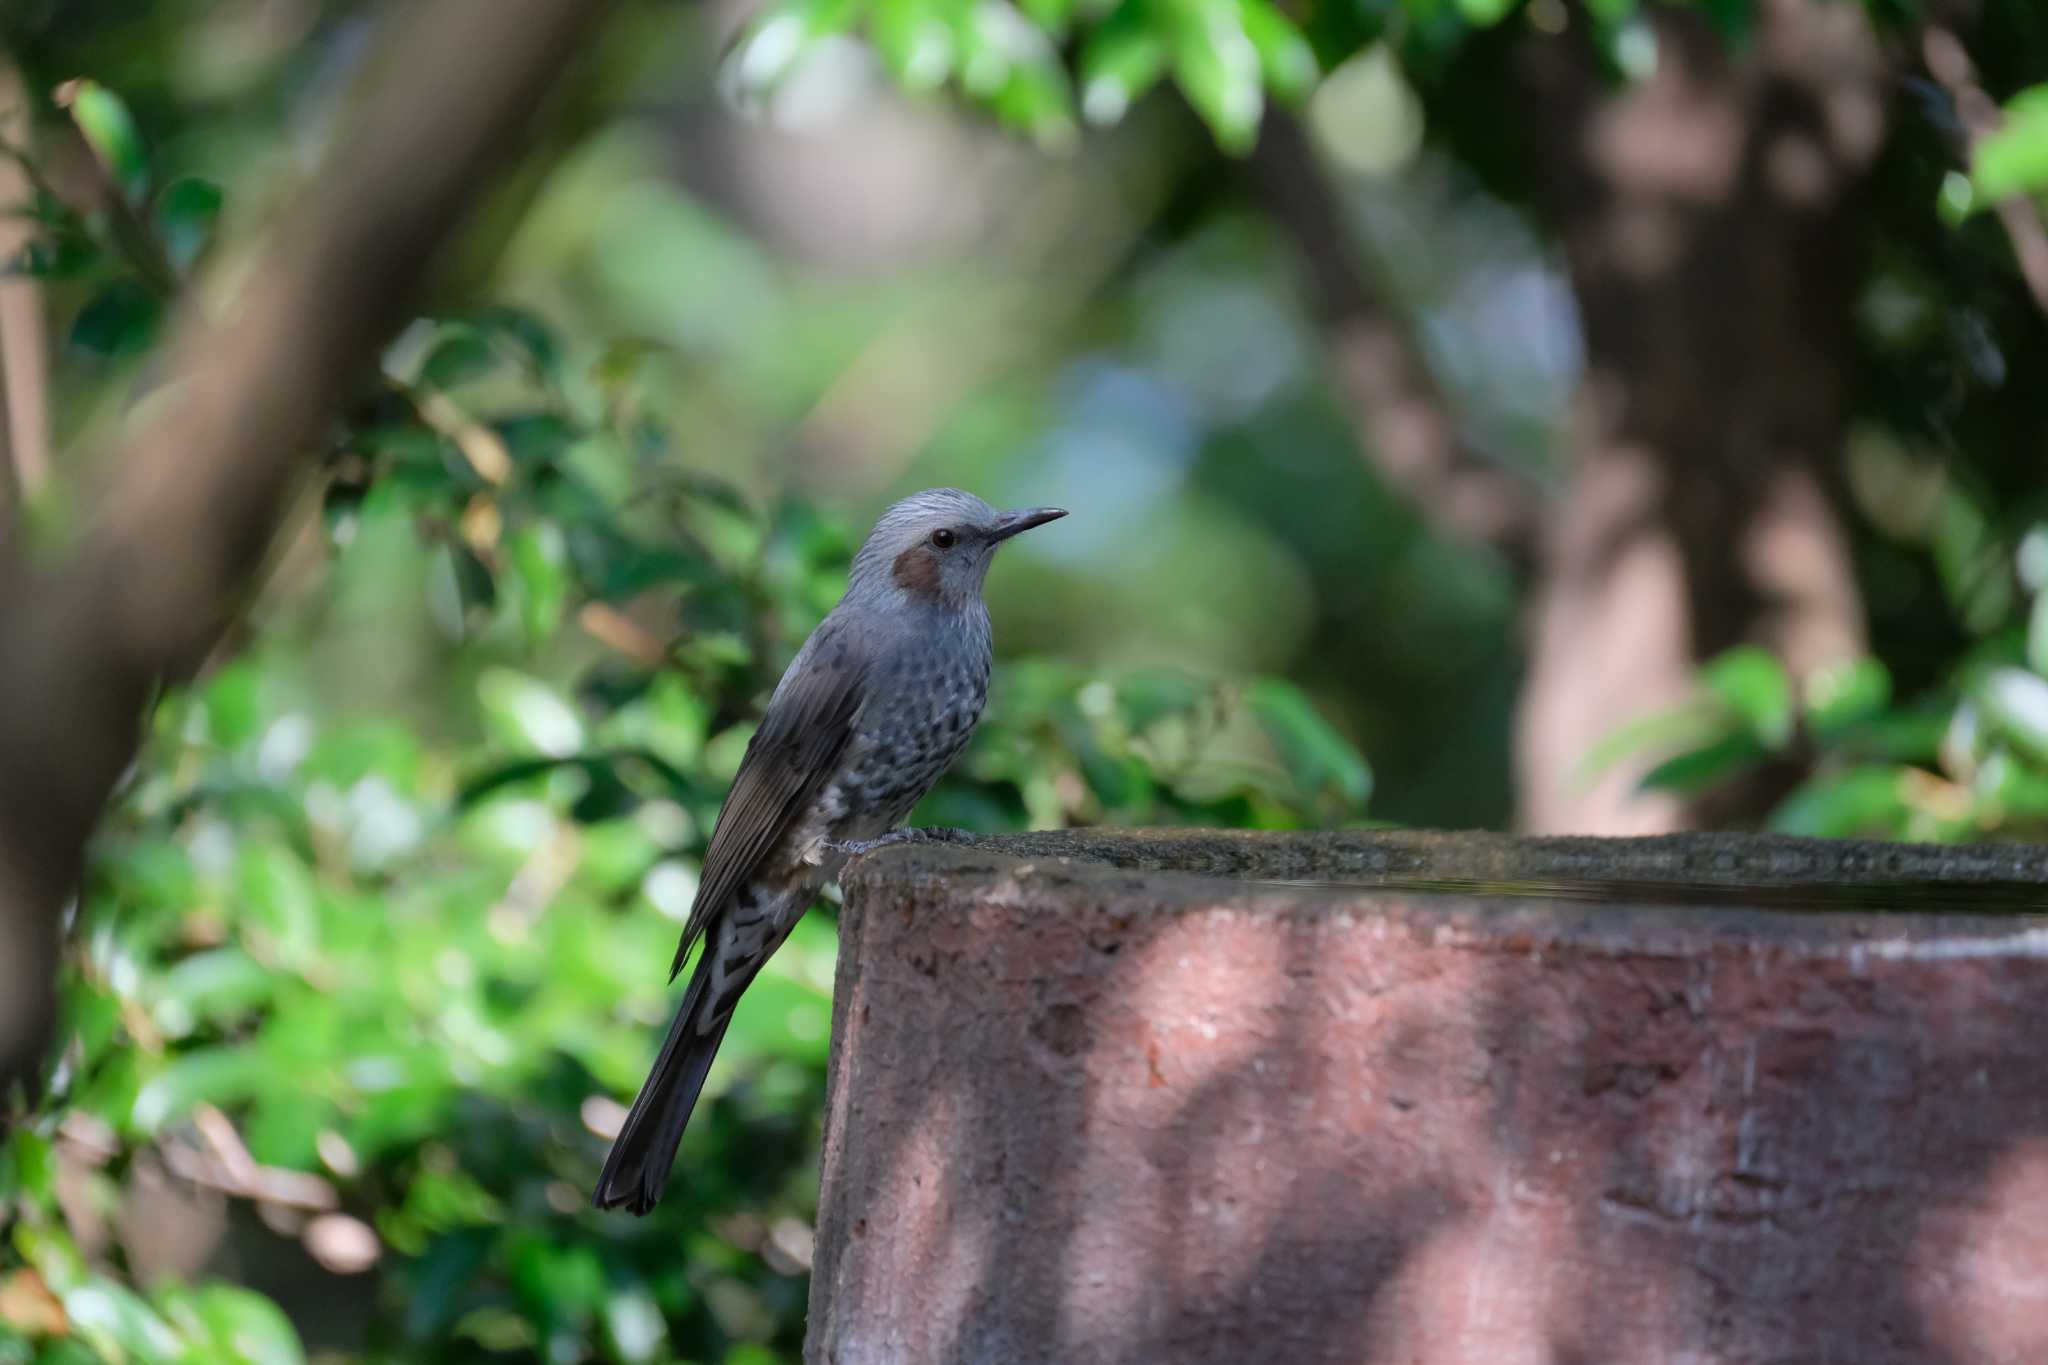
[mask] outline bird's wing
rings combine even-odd
[[[693,906],[680,941],[670,976],[675,978],[691,948],[737,889],[755,874],[765,856],[814,797],[843,754],[853,732],[853,721],[865,692],[866,656],[844,632],[827,623],[792,667],[796,674],[774,700],[749,745],[713,832]]]

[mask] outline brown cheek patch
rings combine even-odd
[[[937,599],[940,595],[940,568],[937,556],[921,544],[904,551],[893,561],[893,576],[898,585],[914,595]]]

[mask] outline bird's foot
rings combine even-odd
[[[911,827],[893,830],[871,839],[844,842],[827,840],[821,845],[826,851],[851,857],[861,856],[896,844],[932,842],[959,843],[973,838],[971,832],[951,827]]]

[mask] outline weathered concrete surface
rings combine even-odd
[[[1404,1365],[1820,1365],[2037,1365],[2048,1360],[2048,920],[2030,916],[1820,914],[1449,898],[1346,886],[1277,889],[1218,876],[1374,882],[1386,876],[1802,883],[2048,880],[2048,850],[1947,850],[1717,838],[1611,842],[1382,835],[1063,837],[890,848],[849,871],[808,1359],[833,1365],[1386,1362]]]

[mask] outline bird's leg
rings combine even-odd
[[[907,843],[935,842],[956,843],[968,841],[974,836],[968,831],[951,827],[910,827],[893,830],[872,839],[842,842],[827,840],[821,846],[829,852],[851,856],[861,856],[892,845]]]

